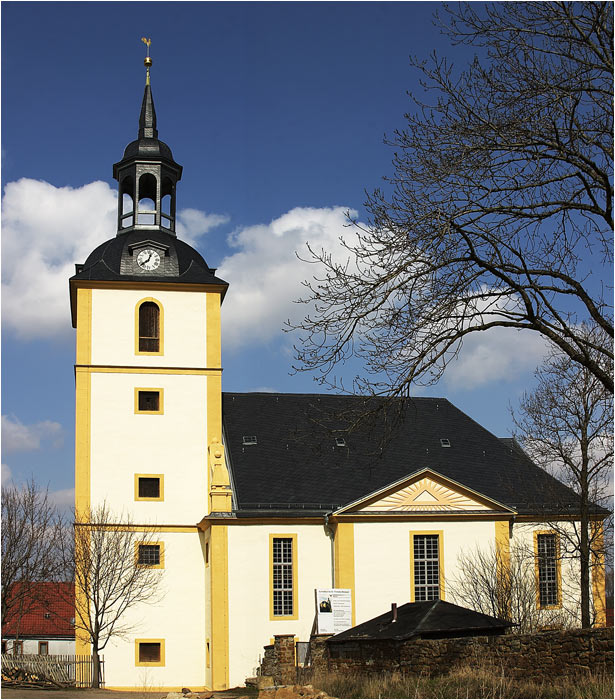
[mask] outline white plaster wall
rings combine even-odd
[[[410,532],[443,531],[444,599],[448,600],[446,580],[455,575],[458,555],[478,545],[488,547],[495,543],[495,526],[493,521],[419,521],[415,523],[379,522],[355,523],[355,597],[356,625],[387,611],[393,602],[401,605],[410,602],[411,575],[410,566]]]
[[[294,634],[302,641],[308,641],[315,615],[314,588],[332,588],[331,556],[330,539],[325,533],[322,525],[242,525],[228,526],[229,633],[229,682],[231,687],[243,684],[246,677],[253,676],[264,647],[275,634]],[[270,575],[269,534],[297,535],[298,581],[297,598],[298,620],[270,620]]]
[[[206,293],[200,292],[165,291],[94,289],[92,293],[92,364],[180,367],[206,367]],[[164,355],[144,355],[135,353],[135,310],[138,302],[148,296],[162,303],[164,311]]]
[[[206,620],[204,580],[204,558],[201,535],[195,531],[188,533],[160,533],[156,538],[164,543],[165,567],[161,572],[161,588],[164,592],[164,598],[155,605],[143,604],[128,610],[123,618],[127,624],[134,626],[125,639],[112,640],[103,652],[105,660],[105,675],[107,687],[129,687],[145,690],[149,687],[203,687],[205,683],[205,640]],[[165,639],[165,667],[143,667],[135,665],[135,639]]]
[[[561,581],[562,603],[561,612],[565,623],[574,626],[580,625],[581,621],[580,606],[580,564],[577,556],[573,557],[563,557],[560,562],[561,572]],[[526,552],[530,560],[534,560],[534,532],[545,532],[553,530],[549,523],[540,522],[514,523],[511,541],[511,547],[521,547],[523,552]],[[557,527],[563,531],[568,528],[572,534],[574,528],[573,523],[559,522]],[[548,618],[553,617],[553,611],[546,610],[541,612],[546,624]],[[530,575],[535,574],[535,570],[530,567]]]
[[[207,377],[196,375],[130,374],[92,373],[91,378],[91,502],[93,506],[104,501],[116,512],[124,511],[136,522],[152,522],[160,524],[195,524],[205,515],[207,507],[207,480],[206,409]],[[164,501],[134,501],[134,477],[135,473],[164,474]],[[134,391],[135,387],[164,388],[164,414],[134,414]]]
[[[52,639],[45,637],[41,637],[36,639],[23,639],[23,654],[29,654],[38,655],[38,645],[39,641],[47,641],[49,645],[48,651],[49,655],[75,655],[75,639]],[[7,649],[8,653],[12,653],[13,640],[7,640]]]

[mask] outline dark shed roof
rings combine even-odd
[[[404,604],[397,609],[397,621],[393,622],[392,610],[329,638],[329,643],[374,639],[384,640],[389,639],[401,641],[415,637],[438,637],[466,635],[497,634],[503,633],[512,623],[440,600]]]
[[[223,393],[223,419],[238,518],[266,510],[269,516],[295,514],[311,515],[331,511],[357,500],[422,469],[429,468],[523,514],[575,513],[578,501],[573,492],[533,463],[522,451],[504,443],[443,398],[416,398],[393,402],[359,429],[347,434],[342,432],[355,417],[375,407],[383,408],[385,402],[360,397],[308,394]],[[256,444],[244,444],[244,436],[256,436]],[[345,446],[336,445],[335,436],[344,436]],[[442,447],[442,439],[449,440],[450,447]],[[380,450],[380,439],[384,434],[386,438]]]

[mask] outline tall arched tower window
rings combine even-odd
[[[136,314],[136,354],[162,354],[163,350],[163,318],[162,307],[156,300],[150,299],[144,299],[137,305]]]

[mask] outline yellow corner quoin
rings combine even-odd
[[[498,554],[498,558],[502,564],[508,567],[510,566],[510,529],[509,522],[501,520],[499,521],[495,521],[495,537],[496,551]]]
[[[164,501],[164,474],[134,474],[134,501]],[[139,478],[159,479],[159,497],[144,497],[139,496]]]
[[[591,522],[591,539],[593,543],[592,549],[591,564],[592,591],[593,605],[595,618],[594,627],[606,627],[606,585],[605,568],[604,545],[604,522]]]
[[[221,320],[220,316],[221,298],[221,293],[206,293],[206,362],[208,367],[220,367],[221,363]]]
[[[77,322],[76,345],[76,364],[91,365],[92,316],[92,289],[77,289]]]
[[[78,518],[88,513],[90,508],[90,482],[91,400],[91,377],[89,373],[76,368],[75,375],[75,498],[76,517]],[[76,362],[87,367],[91,364],[92,340],[92,290],[79,288],[76,297]],[[88,613],[88,601],[84,594],[77,589],[75,593],[75,619],[86,618]],[[76,654],[90,655],[89,635],[83,630],[76,629]]]
[[[160,387],[134,387],[134,413],[144,415],[160,415],[164,414],[164,389]],[[139,392],[159,392],[159,406],[158,410],[139,410]]]
[[[156,639],[135,639],[135,666],[160,667],[165,665],[165,640],[160,638]],[[140,644],[160,644],[160,657],[159,661],[140,661]]]
[[[443,543],[443,530],[436,531],[410,531],[410,602],[415,602],[414,567],[414,535],[438,535],[438,556],[439,578],[439,596],[440,600],[445,600],[444,554]]]
[[[135,355],[164,355],[164,308],[162,304],[159,300],[152,297],[145,297],[137,302],[135,309]],[[139,311],[142,304],[147,302],[153,302],[158,306],[160,314],[159,319],[159,350],[152,352],[139,350]]]
[[[350,522],[339,522],[336,528],[334,538],[334,584],[336,588],[351,589],[352,625],[356,625],[355,604],[355,575],[354,540],[354,523]]]
[[[135,549],[134,554],[135,565],[141,568],[160,569],[165,569],[164,558],[164,542],[160,541],[151,541],[145,540],[143,541],[135,542],[134,545]],[[139,564],[139,547],[142,545],[155,545],[159,546],[159,564],[154,564],[150,565],[146,564]]]
[[[562,607],[561,563],[559,535],[555,530],[538,530],[533,533],[535,577],[536,599],[536,607],[539,609],[557,609]],[[556,543],[556,571],[557,591],[558,603],[553,605],[541,605],[540,598],[540,579],[539,566],[538,543],[538,535],[554,535]]]
[[[298,558],[297,537],[296,533],[287,534],[279,533],[271,533],[269,536],[269,600],[270,620],[274,621],[295,620],[299,620],[298,609],[298,580],[299,576],[298,571]],[[280,538],[292,539],[292,565],[293,587],[292,591],[293,607],[293,615],[274,615],[273,590],[274,577],[273,572],[273,545],[274,539],[282,539]]]
[[[212,524],[210,537],[211,547],[211,642],[212,690],[228,690],[229,678],[229,630],[228,609],[229,605],[228,594],[228,531],[226,525],[220,525]]]

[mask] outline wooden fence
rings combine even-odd
[[[58,685],[85,688],[92,686],[93,666],[93,657],[89,655],[24,655],[2,654],[1,659],[2,673],[8,675],[16,671],[22,671],[29,675],[47,679]],[[100,687],[104,687],[104,658],[100,657]]]

